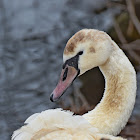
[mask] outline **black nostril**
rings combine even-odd
[[[53,98],[53,94],[50,95],[50,99],[53,103],[54,102]]]
[[[68,68],[66,68],[64,73],[63,76],[63,81],[67,78]]]

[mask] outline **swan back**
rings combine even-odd
[[[73,113],[69,111],[62,111],[62,109],[50,109],[52,110],[47,110],[40,113],[37,113],[29,117],[25,122],[25,126],[22,127],[13,133],[12,140],[36,140],[34,139],[41,140],[50,140],[48,139],[52,140],[57,138],[57,140],[61,139],[61,140],[65,139],[69,140],[70,139],[74,139],[78,140],[85,139],[89,140],[94,138],[94,135],[96,131],[97,133],[97,129],[93,128],[91,124],[90,124],[81,116],[77,115],[73,115]]]

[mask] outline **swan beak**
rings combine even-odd
[[[63,69],[62,70],[61,74],[60,79],[56,87],[53,91],[51,95],[50,94],[50,99],[52,102],[56,101],[61,97],[68,87],[69,87],[79,74],[79,70],[78,70],[71,66],[65,65],[67,66]]]

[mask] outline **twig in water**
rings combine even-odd
[[[134,6],[132,2],[132,0],[126,0],[127,8],[130,15],[130,17],[138,32],[140,35],[140,23],[136,15]]]

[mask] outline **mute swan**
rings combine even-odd
[[[82,116],[73,116],[71,112],[67,112],[60,109],[47,110],[41,113],[34,114],[25,121],[26,125],[15,131],[12,137],[12,140],[34,140],[38,139],[42,140],[63,139],[67,140],[72,139],[77,140],[104,139],[123,139],[119,137],[113,137],[118,134],[119,134],[126,124],[130,116],[134,106],[136,93],[136,76],[135,71],[133,67],[128,59],[123,52],[111,38],[104,32],[93,29],[83,29],[70,38],[64,50],[63,58],[63,62],[64,62],[60,78],[58,84],[52,93],[50,97],[51,100],[54,101],[58,100],[74,80],[76,77],[97,66],[99,67],[105,78],[106,83],[105,87],[105,91],[102,99],[95,109],[87,113]]]

